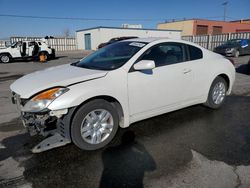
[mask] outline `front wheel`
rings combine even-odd
[[[207,106],[213,109],[218,109],[224,103],[226,95],[227,89],[227,84],[224,78],[220,77],[217,77],[213,82],[210,88],[207,100],[205,104]]]
[[[96,99],[87,103],[80,108],[76,113],[73,119],[71,127],[71,135],[73,143],[80,148],[84,150],[95,150],[103,147],[109,143],[113,139],[118,129],[119,125],[119,117],[117,111],[114,106],[110,103],[104,100],[100,99]]]
[[[4,55],[0,55],[0,62],[5,63],[9,63],[11,60],[10,56],[6,54],[2,54]]]

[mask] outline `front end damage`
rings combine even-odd
[[[70,120],[74,110],[74,108],[58,110],[57,111],[53,111],[46,109],[40,112],[26,112],[22,111],[22,108],[25,104],[25,99],[21,99],[19,95],[13,92],[12,102],[17,105],[17,108],[20,113],[20,116],[24,126],[31,136],[37,135],[41,135],[45,137],[45,139],[33,148],[32,151],[34,153],[38,153],[54,148],[58,147],[63,146],[71,142],[70,131],[69,126],[70,128]]]

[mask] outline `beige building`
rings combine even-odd
[[[193,35],[193,33],[194,21],[192,20],[187,20],[185,21],[180,21],[164,23],[161,23],[157,25],[157,29],[165,29],[182,30],[181,36],[182,34],[182,36]]]
[[[193,20],[188,20],[178,21],[163,23],[158,24],[157,29],[174,30],[182,30],[181,36],[193,35],[211,35],[227,33],[248,32],[250,32],[250,25],[247,21],[243,22],[233,22],[217,21],[211,20],[195,19],[191,19]]]

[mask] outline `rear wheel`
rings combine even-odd
[[[50,58],[49,57],[47,52],[41,52],[39,56],[44,56],[44,60],[46,61]]]
[[[0,55],[0,62],[3,63],[9,63],[11,61],[11,57],[7,54],[4,54]]]
[[[218,109],[224,103],[226,95],[227,89],[227,84],[224,78],[220,77],[217,77],[213,82],[210,88],[207,100],[205,104],[207,106],[213,109]]]
[[[113,138],[118,130],[119,118],[117,111],[114,106],[110,103],[104,100],[100,99],[96,99],[87,103],[80,108],[76,113],[73,119],[71,127],[71,134],[73,143],[80,148],[84,150],[95,150],[103,147],[109,143]]]

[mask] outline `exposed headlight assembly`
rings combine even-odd
[[[22,111],[29,112],[38,112],[43,110],[49,106],[53,101],[54,100],[69,90],[68,88],[58,87],[56,87],[42,92],[33,97],[33,98],[26,103],[22,109]]]

